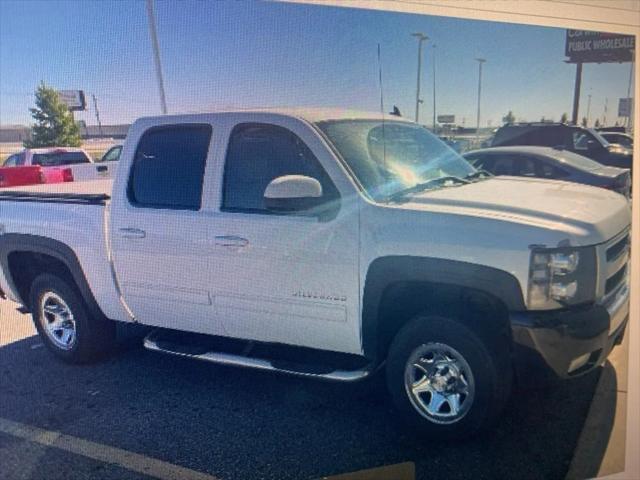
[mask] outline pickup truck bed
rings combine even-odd
[[[104,203],[110,199],[112,184],[112,180],[94,180],[92,181],[34,185],[12,188],[9,190],[0,191],[0,201],[21,201],[55,203]]]

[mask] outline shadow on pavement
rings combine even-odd
[[[570,472],[565,480],[579,480],[597,477],[600,472],[603,460],[611,439],[611,435],[617,411],[617,376],[615,368],[607,361],[602,370],[599,387],[589,412],[589,419],[584,428],[580,440],[580,449],[576,453]],[[615,445],[613,447],[624,448],[624,445]]]
[[[34,336],[0,348],[0,417],[140,453],[225,479],[295,479],[314,478],[402,462],[415,462],[417,478],[478,479],[562,479],[566,473],[599,377],[599,371],[543,390],[516,390],[498,426],[488,434],[464,442],[422,441],[409,434],[400,424],[386,392],[382,375],[357,384],[325,383],[203,363],[145,351],[135,342],[127,342],[118,354],[96,365],[72,366],[56,361]],[[75,478],[73,462],[65,462],[58,478]],[[51,471],[34,469],[31,478],[53,479]]]

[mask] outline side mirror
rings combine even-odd
[[[303,212],[314,208],[320,205],[323,201],[323,193],[321,184],[318,180],[310,177],[299,175],[287,175],[285,176],[277,177],[268,184],[263,196],[266,208],[271,211],[282,213],[290,213]]]

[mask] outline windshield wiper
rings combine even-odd
[[[464,177],[467,180],[478,180],[493,177],[494,175],[487,171],[483,169],[478,169],[477,171]]]
[[[460,185],[472,183],[467,180],[454,176],[444,176],[435,178],[425,182],[419,183],[411,187],[406,188],[388,196],[386,201],[393,201],[403,197],[411,193],[419,192],[427,189],[432,186],[439,187],[443,187],[448,182],[452,182]]]

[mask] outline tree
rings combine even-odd
[[[588,122],[587,117],[583,117],[582,122],[581,121],[582,126],[586,128],[588,126]]]
[[[600,126],[600,120],[598,119],[596,119],[594,125],[595,128],[599,128]]]
[[[503,118],[504,123],[506,124],[510,124],[515,123],[516,119],[516,118],[512,111],[510,110],[507,115]]]
[[[35,122],[31,127],[31,139],[24,142],[25,148],[31,148],[59,146],[77,147],[81,145],[80,133],[71,113],[65,104],[61,102],[58,92],[41,82],[35,93],[35,108],[29,108]]]
[[[565,111],[565,113],[563,113],[559,122],[564,124],[568,123],[568,115]]]

